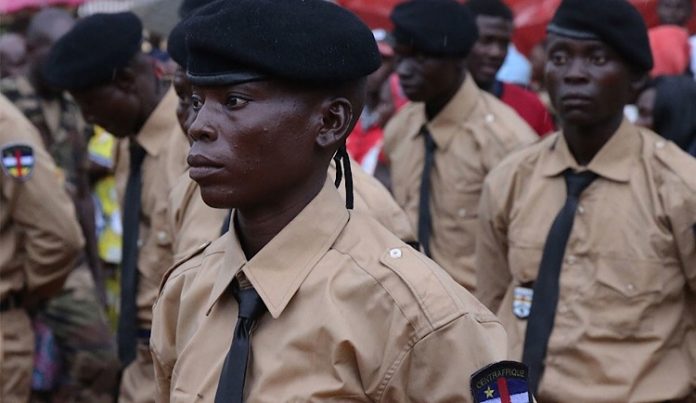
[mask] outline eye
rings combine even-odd
[[[605,54],[601,53],[596,53],[592,55],[590,59],[593,64],[598,65],[603,65],[607,62],[607,58]]]
[[[249,100],[242,98],[238,96],[230,95],[229,97],[228,95],[226,102],[226,106],[231,109],[236,109],[242,107],[247,104]]]
[[[192,95],[190,99],[192,109],[197,112],[201,109],[203,105],[203,101],[200,97],[196,95]]]
[[[567,56],[565,53],[561,52],[555,52],[550,55],[550,61],[555,65],[563,65],[567,63]]]

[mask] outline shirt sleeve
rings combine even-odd
[[[9,176],[6,172],[0,173],[2,184],[3,198],[8,201],[13,223],[23,235],[23,248],[26,255],[25,270],[28,291],[36,293],[41,297],[45,297],[59,290],[61,283],[72,269],[84,245],[84,239],[75,212],[74,205],[64,188],[52,159],[37,141],[27,141],[26,144],[31,146],[34,160],[31,175],[26,179],[19,180]],[[26,124],[13,125],[15,130],[33,130]],[[4,124],[1,130],[6,129]]]
[[[494,312],[498,310],[507,289],[512,279],[507,259],[508,254],[507,227],[501,205],[493,195],[490,180],[485,180],[479,205],[479,229],[476,241],[476,263],[477,275],[476,296],[485,306]]]
[[[446,402],[473,402],[470,387],[470,377],[476,371],[492,363],[505,359],[507,355],[506,334],[502,326],[492,315],[483,318],[468,314],[459,317],[448,324],[431,333],[414,344],[412,348],[404,354],[403,360],[399,362],[379,401],[384,402],[425,402],[429,403]]]

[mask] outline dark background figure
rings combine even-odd
[[[649,128],[667,139],[672,141],[696,158],[696,83],[691,77],[683,76],[666,76],[659,77],[641,93],[637,103],[639,114],[638,124]]]
[[[23,36],[17,33],[6,33],[1,35],[0,36],[0,79],[7,77],[22,75],[26,64],[26,44]]]
[[[478,87],[494,95],[516,111],[540,136],[556,130],[552,117],[537,95],[530,91],[518,85],[497,80],[496,75],[504,63],[513,34],[513,15],[511,9],[500,0],[470,0],[467,4],[476,18],[479,35],[467,59],[467,67]]]

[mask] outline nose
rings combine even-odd
[[[564,82],[570,83],[585,82],[588,78],[587,73],[586,62],[581,58],[573,58],[569,60],[564,76]]]
[[[395,71],[399,77],[403,78],[407,78],[413,76],[414,72],[414,63],[412,58],[405,57],[407,58],[401,58],[397,59]]]
[[[216,136],[216,132],[211,124],[211,119],[212,115],[208,108],[204,104],[197,114],[190,115],[186,123],[190,122],[187,134],[191,141],[200,141],[209,142],[215,140]]]

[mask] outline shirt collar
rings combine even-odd
[[[331,179],[327,178],[322,190],[292,221],[249,261],[247,261],[233,227],[225,236],[229,238],[225,243],[225,256],[217,274],[217,278],[207,304],[208,314],[227,288],[236,275],[242,270],[265,304],[270,314],[275,318],[279,317],[312,269],[331,247],[349,220],[349,214],[345,207],[345,202],[336,189]]]
[[[135,139],[146,151],[149,156],[156,156],[163,149],[178,124],[176,117],[176,110],[178,99],[172,86],[164,96],[153,112],[152,112],[141,129],[135,137]]]
[[[424,124],[426,124],[439,150],[446,150],[454,137],[459,131],[459,127],[461,123],[467,121],[474,110],[478,99],[480,99],[480,90],[476,85],[470,73],[467,73],[463,83],[450,101],[431,121],[427,121],[425,110],[425,103],[420,103],[418,107],[418,113],[420,121],[416,132],[411,135],[415,136],[420,134],[420,127]]]
[[[555,176],[570,168],[576,171],[589,170],[605,178],[619,182],[629,182],[632,168],[640,153],[641,141],[638,130],[631,123],[624,119],[617,130],[586,167],[580,166],[571,153],[562,132],[558,133],[545,150],[542,157],[542,174],[546,176]]]

